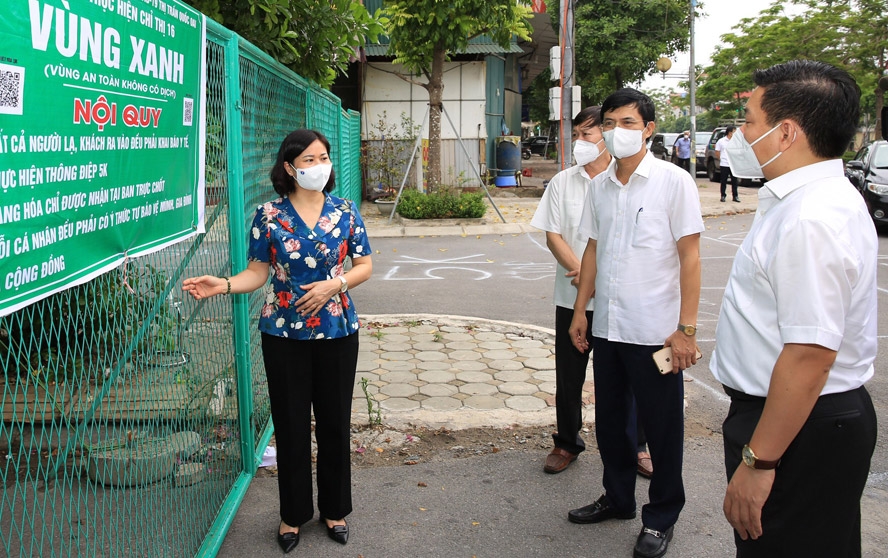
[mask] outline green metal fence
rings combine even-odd
[[[318,129],[330,139],[338,186],[335,194],[361,202],[359,113],[343,111],[337,98],[284,68],[225,28],[208,21],[207,233],[133,261],[90,282],[67,290],[0,319],[0,412],[0,556],[179,556],[214,555],[226,533],[271,435],[270,413],[256,326],[261,294],[237,295],[198,302],[182,297],[181,279],[198,274],[228,275],[245,268],[247,233],[256,205],[275,197],[268,176],[281,140],[291,130],[302,127]]]

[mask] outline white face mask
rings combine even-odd
[[[643,146],[643,130],[631,130],[619,127],[602,133],[606,148],[615,158],[620,159],[630,157],[639,153]]]
[[[747,142],[743,133],[742,129],[737,129],[725,148],[729,158],[731,173],[739,178],[764,178],[763,168],[778,158],[783,152],[779,152],[770,159],[764,163],[760,164],[752,148],[756,144],[778,128],[781,124],[778,124],[760,137],[751,144]]]
[[[312,191],[323,191],[329,180],[332,170],[332,164],[318,164],[311,167],[305,168],[297,168],[293,167],[297,184],[304,189]]]
[[[575,143],[573,149],[573,154],[577,165],[583,166],[596,160],[604,153],[599,149],[598,145],[602,140],[594,143],[578,139]]]

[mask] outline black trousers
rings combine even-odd
[[[262,343],[277,450],[280,509],[280,519],[290,526],[300,526],[314,517],[312,482],[311,439],[311,415],[314,411],[317,457],[318,509],[322,518],[340,519],[352,512],[350,464],[350,419],[358,351],[358,333],[343,338],[301,341],[263,334]]]
[[[620,343],[593,337],[596,435],[604,468],[603,483],[608,500],[618,511],[636,510],[635,491],[637,464],[636,401],[638,415],[643,425],[655,473],[649,484],[649,503],[642,507],[642,521],[645,526],[662,532],[675,524],[685,501],[682,476],[684,421],[684,390],[683,373],[660,375],[651,355],[662,347]]]
[[[570,338],[569,330],[573,315],[573,309],[556,306],[555,329],[556,395],[555,393],[557,430],[553,435],[554,445],[573,454],[578,454],[585,450],[585,444],[579,433],[582,427],[582,389],[586,379],[586,371],[589,359],[589,352],[583,353],[574,348]],[[586,311],[587,321],[591,326],[593,311]],[[591,330],[587,330],[587,339],[591,345]]]
[[[720,191],[721,197],[726,197],[726,191],[727,181],[730,177],[732,189],[732,197],[736,199],[739,197],[738,192],[738,179],[733,174],[728,166],[721,165],[720,170]]]
[[[676,158],[679,162],[679,166],[685,170],[686,172],[690,172],[690,161],[689,157],[688,159]]]
[[[774,557],[803,556],[807,558],[841,558],[861,556],[860,500],[867,480],[877,435],[876,416],[869,394],[863,386],[853,391],[821,396],[801,430],[782,456],[771,492],[762,510],[763,535],[756,540],[742,540],[734,531],[738,557]],[[740,464],[742,447],[749,442],[761,416],[765,400],[725,388],[732,401],[723,426],[726,471],[729,480]]]

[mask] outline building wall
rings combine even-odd
[[[499,130],[489,131],[485,114],[487,106],[485,86],[487,79],[487,65],[483,62],[445,62],[443,102],[446,116],[442,116],[441,134],[442,138],[442,178],[444,182],[456,185],[466,178],[471,181],[470,185],[478,185],[475,175],[485,164],[486,156],[482,149],[489,136],[499,135]],[[384,117],[388,122],[400,122],[402,113],[416,125],[423,124],[422,137],[428,139],[428,92],[420,86],[411,84],[396,76],[395,72],[408,74],[403,66],[385,62],[368,62],[363,82],[362,125],[362,139],[366,140],[374,135],[373,123]],[[468,154],[468,158],[456,138],[461,138]],[[421,186],[421,178],[418,173],[414,183]],[[425,77],[416,77],[417,81],[424,82]]]

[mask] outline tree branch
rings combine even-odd
[[[424,83],[416,81],[405,76],[397,72],[393,72],[395,76],[407,82],[424,88],[428,90],[428,83]]]

